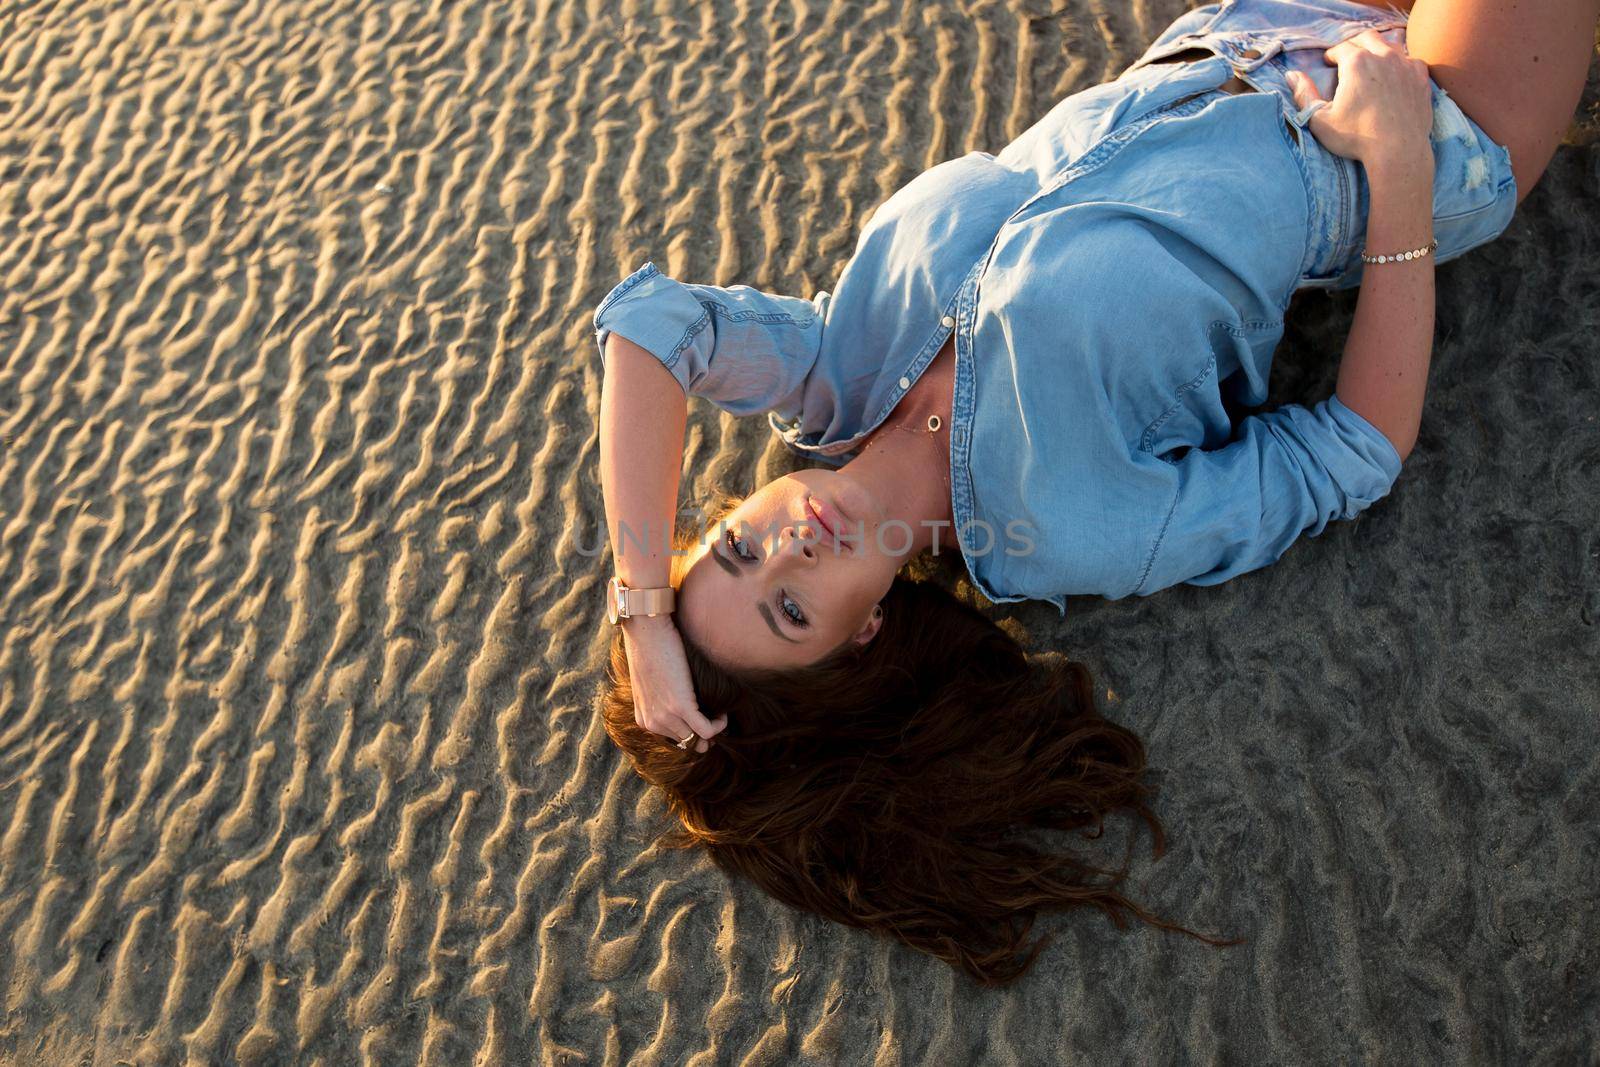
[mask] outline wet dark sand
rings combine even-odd
[[[1225,952],[1145,929],[1121,935],[1097,914],[1046,917],[1057,941],[1017,987],[985,992],[912,951],[790,912],[696,858],[646,849],[661,809],[623,766],[595,719],[603,569],[562,534],[599,525],[593,305],[646,257],[676,277],[807,295],[832,285],[872,207],[926,167],[973,149],[997,150],[1068,93],[1114,76],[1177,14],[1181,4],[861,5],[517,4],[284,3],[0,4],[0,1064],[356,1063],[1586,1063],[1600,1040],[1600,741],[1600,149],[1592,83],[1582,123],[1503,238],[1438,270],[1438,346],[1422,438],[1393,494],[1263,570],[1214,589],[1176,588],[1148,599],[995,609],[1033,643],[1086,659],[1116,695],[1107,712],[1141,731],[1162,774],[1171,853],[1134,867],[1140,899],[1193,926],[1250,938]],[[694,403],[686,491],[745,490],[793,465],[760,418],[738,420]],[[1293,308],[1271,401],[1313,401],[1330,392],[1356,294],[1305,293]]]

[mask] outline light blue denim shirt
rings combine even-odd
[[[1291,404],[1231,421],[1222,400],[1261,406],[1287,303],[1298,287],[1359,285],[1368,193],[1362,168],[1319,147],[1285,80],[1288,68],[1305,70],[1331,99],[1337,74],[1321,51],[1370,26],[1403,41],[1405,14],[1336,0],[1230,0],[1186,12],[1117,80],[1068,96],[998,154],[975,151],[924,171],[873,211],[836,286],[809,299],[671,279],[648,260],[610,290],[593,315],[598,347],[613,330],[655,354],[685,390],[737,415],[764,413],[790,450],[836,467],[882,422],[954,331],[955,370],[950,445],[952,509],[962,556],[976,588],[993,602],[1045,599],[1064,611],[1067,594],[1146,595],[1175,584],[1213,585],[1277,560],[1297,538],[1356,515],[1390,490],[1402,466],[1394,445],[1335,395],[1310,406]],[[1434,85],[1435,233],[1441,262],[1500,234],[1516,206],[1509,156]],[[1162,65],[1153,61],[1197,47],[1209,56]],[[1218,88],[1235,74],[1257,91],[1232,94]]]

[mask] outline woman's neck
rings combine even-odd
[[[926,383],[933,388],[919,390],[925,383],[921,379],[882,424],[869,434],[857,456],[841,468],[873,495],[883,505],[886,523],[904,523],[890,526],[881,533],[881,543],[890,550],[899,550],[909,532],[912,541],[908,556],[933,549],[937,538],[937,552],[959,551],[951,525],[953,520],[949,475],[949,440],[950,410],[947,397],[942,414],[938,409],[940,392],[934,379]],[[938,431],[929,431],[928,416],[937,414],[940,420]]]

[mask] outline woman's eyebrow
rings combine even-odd
[[[791,643],[801,643],[800,640],[782,632],[780,628],[772,616],[770,609],[764,601],[757,601],[757,608],[775,635]]]
[[[734,563],[724,556],[716,544],[713,544],[710,553],[718,564],[724,569],[737,578],[742,577],[743,571]]]

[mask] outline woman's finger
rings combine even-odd
[[[710,737],[718,733],[726,727],[728,722],[727,716],[724,715],[704,728],[696,728],[692,729],[698,739],[690,746],[696,751],[702,753],[708,751],[710,744]],[[674,738],[675,743],[685,737],[691,729],[686,723],[676,734]]]
[[[1311,109],[1306,116],[1305,122],[1314,137],[1320,138],[1326,135],[1322,125],[1326,120],[1321,114],[1331,103],[1320,94],[1314,82],[1302,72],[1290,71],[1288,78],[1295,106],[1300,110]]]
[[[712,736],[726,726],[727,718],[724,714],[718,721],[721,725],[715,724],[704,716],[695,706],[678,710],[678,714],[686,724],[702,737]]]
[[[1297,70],[1290,70],[1287,75],[1288,82],[1292,92],[1293,100],[1297,108],[1303,109],[1317,101],[1325,101],[1315,84],[1308,76]]]
[[[647,727],[652,732],[676,744],[690,734],[695,732],[691,726],[675,714],[656,715],[651,725]]]
[[[654,725],[646,728],[677,743],[691,732],[702,739],[714,736],[727,727],[728,719],[725,714],[713,722],[706,719],[696,711],[677,711],[654,717]],[[695,718],[701,724],[696,726]]]

